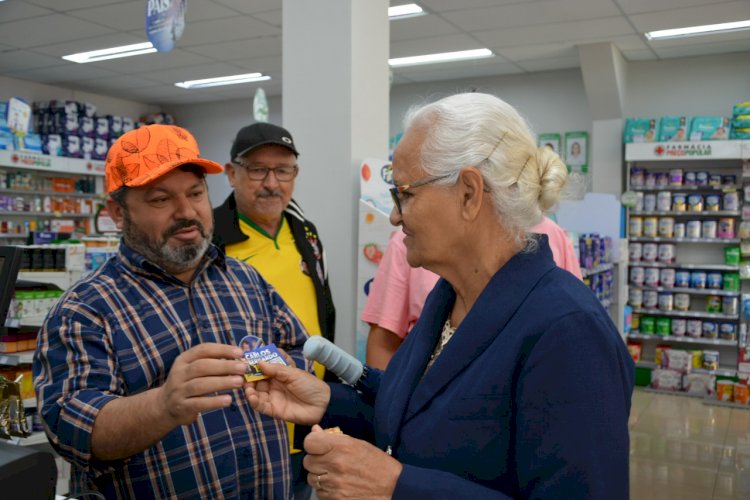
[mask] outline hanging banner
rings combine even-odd
[[[146,19],[145,26],[148,39],[159,52],[169,52],[174,48],[176,41],[180,39],[184,31],[185,25],[185,15],[187,7],[187,0],[148,0],[146,3]]]
[[[256,122],[268,122],[269,116],[269,109],[266,94],[263,88],[258,88],[255,93],[253,103],[253,116]]]

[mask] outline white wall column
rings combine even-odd
[[[389,114],[389,26],[387,0],[352,1],[348,0],[283,0],[283,125],[291,131],[300,152],[300,172],[294,196],[318,228],[325,247],[334,302],[337,310],[336,343],[349,352],[355,353],[357,253],[359,180],[359,165],[365,157],[387,158]]]
[[[627,71],[627,63],[617,48],[610,42],[578,46],[582,75],[592,118],[592,135],[589,152],[591,171],[591,188],[593,192],[610,193],[618,197],[622,191],[622,129]]]

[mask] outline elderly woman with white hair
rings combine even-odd
[[[355,386],[325,383],[298,369],[262,364],[268,380],[248,385],[245,394],[258,412],[304,424],[318,424],[305,441],[308,481],[323,498],[628,498],[628,422],[635,366],[607,313],[585,285],[554,264],[546,237],[527,233],[557,201],[566,179],[566,167],[550,148],[537,148],[533,134],[514,108],[491,94],[471,93],[448,97],[410,112],[406,119],[406,131],[393,157],[394,203],[390,222],[403,227],[409,265],[424,267],[442,276],[426,301],[421,317],[384,372],[367,368]],[[339,426],[344,435],[319,432],[329,426]]]

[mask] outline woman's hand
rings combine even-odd
[[[316,425],[304,441],[304,448],[308,454],[303,461],[305,469],[309,471],[308,484],[315,488],[317,496],[322,500],[359,498],[376,499],[391,499],[403,467],[398,461],[368,442],[342,434],[325,432],[320,426]]]
[[[330,389],[327,384],[310,373],[291,366],[261,362],[258,366],[269,378],[256,382],[245,384],[245,393],[248,401],[252,408],[265,415],[299,424],[310,425],[318,423],[327,409],[330,399]]]

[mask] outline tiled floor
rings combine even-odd
[[[629,426],[631,439],[630,466],[631,499],[686,500],[707,500],[750,499],[750,409],[729,408],[703,404],[702,400],[690,397],[651,393],[637,387],[633,396]]]

